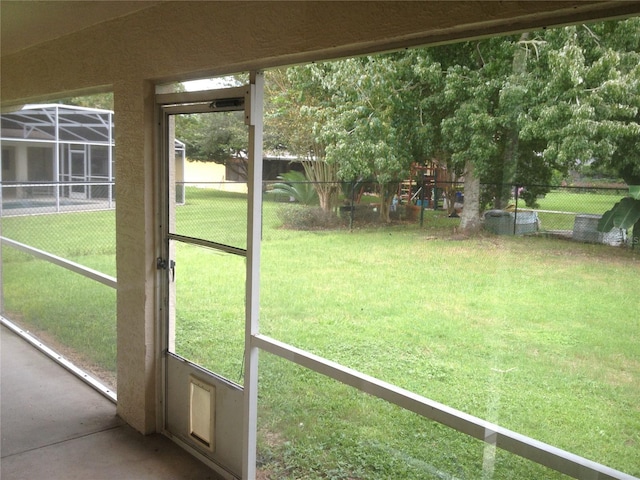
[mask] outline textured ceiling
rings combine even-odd
[[[144,9],[155,6],[161,1],[106,1],[100,0],[82,1],[0,0],[0,48],[4,56],[47,41],[73,33],[88,27]]]
[[[3,57],[42,43],[74,33],[89,27],[153,7],[168,0],[0,0],[0,52]],[[592,18],[609,18],[621,15],[636,14],[640,11],[640,4],[639,0],[615,1],[582,0],[574,2],[573,13],[564,4],[572,2],[557,2],[551,1],[535,2],[484,2],[489,10],[494,10],[496,6],[511,4],[526,4],[535,5],[534,11],[543,16],[558,11],[559,18],[558,24],[575,21],[583,21]]]

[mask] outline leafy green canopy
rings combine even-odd
[[[575,26],[443,46],[294,67],[288,70],[286,88],[275,92],[273,118],[289,118],[288,124],[279,123],[279,141],[293,150],[308,150],[313,143],[322,144],[327,162],[337,164],[340,177],[346,180],[373,178],[383,185],[406,178],[411,163],[437,159],[451,170],[488,184],[476,209],[492,201],[498,207],[511,195],[502,185],[526,185],[525,200],[532,205],[537,195],[544,193],[554,174],[585,166],[614,172],[630,183],[640,174],[640,156],[638,114],[640,103],[640,19],[632,18],[624,21]]]
[[[640,184],[640,18],[632,18],[624,21],[600,23],[589,26],[575,26],[546,32],[548,52],[542,59],[540,67],[549,72],[548,79],[541,92],[542,102],[531,111],[531,121],[524,127],[524,133],[547,137],[547,146],[544,153],[546,159],[566,167],[577,167],[591,164],[604,170],[611,171],[623,178],[629,184]]]
[[[247,158],[248,135],[244,121],[243,112],[239,111],[219,112],[207,114],[180,115],[176,119],[176,131],[179,137],[186,145],[186,154],[189,159],[201,161],[212,161],[218,163],[224,163],[233,158]]]

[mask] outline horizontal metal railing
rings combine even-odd
[[[277,356],[391,403],[429,419],[435,421],[509,452],[578,479],[609,480],[638,480],[635,477],[512,431],[380,380],[264,335],[257,334],[252,337],[252,346]]]
[[[91,279],[115,289],[117,286],[117,282],[116,278],[102,273],[98,271],[44,251],[4,237],[0,237],[2,244],[13,247],[17,249],[30,254],[36,257],[50,262]]]
[[[117,395],[114,391],[51,348],[40,341],[35,337],[3,316],[0,316],[0,323],[12,331],[54,361],[92,387],[113,402],[117,402]],[[115,289],[117,285],[116,278],[47,252],[4,237],[0,236],[1,245],[6,245],[62,267]]]

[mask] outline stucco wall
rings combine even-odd
[[[154,156],[154,86],[149,82],[136,80],[128,82],[117,82],[114,87],[115,132],[116,174],[116,249],[118,286],[117,293],[117,374],[118,414],[144,434],[156,430],[156,358],[155,275],[156,251],[154,234],[156,222],[155,181],[157,175]]]
[[[118,298],[118,413],[139,431],[146,433],[156,430],[157,340],[155,311],[156,201],[154,195],[157,172],[156,167],[154,108],[155,83],[213,75],[443,41],[459,38],[604,17],[640,9],[640,2],[423,2],[166,2],[11,55],[2,55],[0,97],[3,105],[61,97],[73,93],[112,89],[115,95],[115,121],[117,200],[116,218]]]

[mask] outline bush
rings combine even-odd
[[[284,227],[296,230],[336,229],[344,226],[344,221],[339,218],[332,212],[326,212],[318,207],[310,207],[299,205],[288,205],[278,210],[278,216]]]
[[[379,206],[375,204],[357,204],[353,206],[347,205],[339,207],[341,219],[342,217],[347,223],[351,216],[353,210],[353,217],[354,221],[362,223],[380,223],[380,214],[378,210]]]

